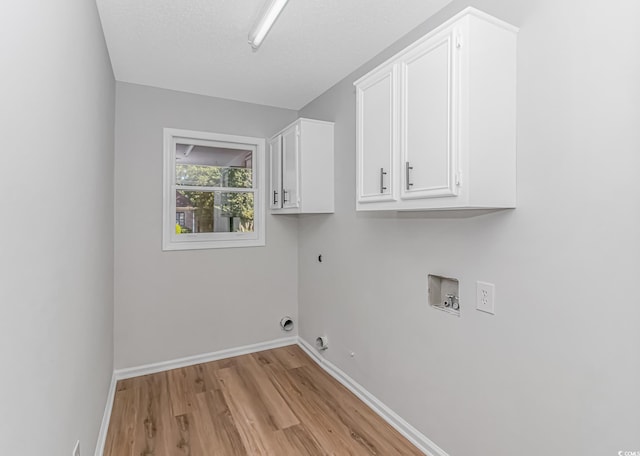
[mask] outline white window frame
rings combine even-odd
[[[164,251],[179,250],[245,247],[256,247],[265,245],[265,205],[263,199],[265,192],[265,138],[260,138],[168,128],[163,128],[164,142],[163,199],[163,243],[162,247]],[[254,194],[254,232],[206,233],[184,233],[177,235],[175,231],[176,205],[176,187],[175,179],[176,143],[201,145],[211,147],[222,146],[226,148],[252,149],[252,164],[253,188],[244,190],[252,190]]]

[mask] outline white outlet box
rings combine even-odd
[[[72,456],[80,456],[80,441],[78,440],[75,445],[73,451]]]
[[[495,285],[490,283],[485,282],[477,281],[477,309],[486,313],[495,314]]]

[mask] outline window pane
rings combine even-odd
[[[210,192],[178,190],[176,194],[176,234],[196,233],[231,232],[254,232],[254,192]]]
[[[245,188],[252,188],[253,184],[252,175],[252,150],[229,149],[218,147],[199,146],[184,144],[176,144],[176,185]]]

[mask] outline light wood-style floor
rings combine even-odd
[[[339,455],[423,455],[419,451],[357,398],[314,363],[297,345],[286,347],[120,381],[118,383],[105,449],[104,456],[187,456],[265,455],[274,456]]]

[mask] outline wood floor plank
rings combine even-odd
[[[260,353],[273,364],[280,365],[284,369],[291,369],[304,366],[309,362],[309,360],[302,350],[296,345],[292,345],[262,352]]]
[[[186,456],[195,456],[196,452],[192,451],[191,422],[192,422],[191,415],[187,414],[175,416],[175,419],[180,437],[178,443],[176,447],[178,450],[178,454]]]
[[[317,366],[305,366],[291,371],[295,373],[299,382],[312,393],[318,407],[326,407],[327,413],[331,413],[342,422],[344,429],[348,429],[352,439],[359,443],[368,453],[373,455],[386,454],[422,454],[404,439],[397,439],[379,438],[384,434],[380,432],[386,428],[388,434],[397,432],[386,423],[381,421],[380,417],[362,403],[355,395],[339,384],[325,372]]]
[[[305,456],[326,455],[331,456],[418,455],[423,454],[344,387],[323,370],[296,345],[125,380],[118,382],[103,456]]]
[[[204,377],[208,390],[215,389],[220,389],[220,386],[214,372],[218,371],[216,370],[232,367],[236,367],[238,360],[243,357],[238,356],[240,357],[236,357],[219,360],[201,364],[203,371]]]
[[[264,404],[267,412],[271,418],[277,429],[283,429],[300,424],[299,420],[291,410],[282,396],[275,387],[269,378],[268,372],[264,370],[262,365],[253,356],[249,355],[238,361],[238,367],[246,382],[250,382],[252,387],[257,393]]]
[[[131,409],[134,405],[134,398],[133,391],[128,390],[124,390],[116,393],[114,400],[109,427],[105,444],[105,454],[116,455],[122,455],[126,454],[125,449],[127,444],[133,441],[132,429],[135,421],[135,417],[131,415]]]
[[[216,455],[225,456],[250,456],[245,447],[235,422],[227,405],[221,390],[214,389],[197,395],[197,399],[199,407],[196,413],[203,426],[203,431],[205,435],[209,437],[207,444],[209,448],[220,449],[215,452]]]
[[[264,413],[264,405],[256,395],[246,384],[235,368],[218,369],[218,378],[221,382],[223,394],[236,424],[239,434],[244,446],[251,455],[274,455],[279,454],[275,437],[275,432],[277,428],[272,421],[270,416]]]
[[[135,440],[133,448],[134,454],[142,456],[150,456],[155,455],[158,444],[158,424],[157,419],[159,411],[159,405],[153,388],[136,387],[133,391],[137,401],[137,408],[135,422]]]
[[[348,433],[342,432],[336,427],[336,422],[333,415],[327,414],[324,410],[317,407],[312,396],[302,390],[296,379],[287,371],[279,371],[276,367],[272,375],[272,380],[274,384],[282,393],[294,413],[298,416],[300,421],[313,430],[313,436],[320,444],[327,454],[346,454],[350,455],[355,453],[348,450],[351,445],[350,437]]]
[[[169,384],[169,392],[172,409],[174,416],[184,415],[192,412],[194,405],[196,394],[207,391],[213,385],[207,385],[205,371],[205,369],[201,363],[193,366],[167,371],[167,376]]]
[[[300,425],[291,426],[281,431],[287,440],[295,454],[313,456],[322,456],[327,454],[322,448],[321,444],[314,438],[312,434],[304,425],[300,424]]]
[[[143,405],[146,412],[143,419],[137,423],[144,430],[144,434],[149,443],[146,449],[149,451],[148,456],[152,456],[180,454],[176,451],[180,440],[180,436],[178,425],[170,412],[171,408],[169,393],[168,378],[166,373],[164,372],[151,376],[140,389],[146,389],[146,395],[141,396],[144,400]]]
[[[315,416],[322,417],[322,422],[331,422],[332,424],[330,429],[333,435],[338,437],[343,445],[353,448],[357,448],[356,454],[375,455],[379,454],[375,446],[368,435],[362,431],[360,423],[355,422],[343,409],[341,402],[344,398],[340,395],[338,400],[334,397],[335,393],[327,392],[320,390],[310,377],[306,367],[300,367],[289,371],[285,374],[291,376],[293,382],[298,385],[303,397],[307,398],[308,403],[307,407],[312,410]]]

